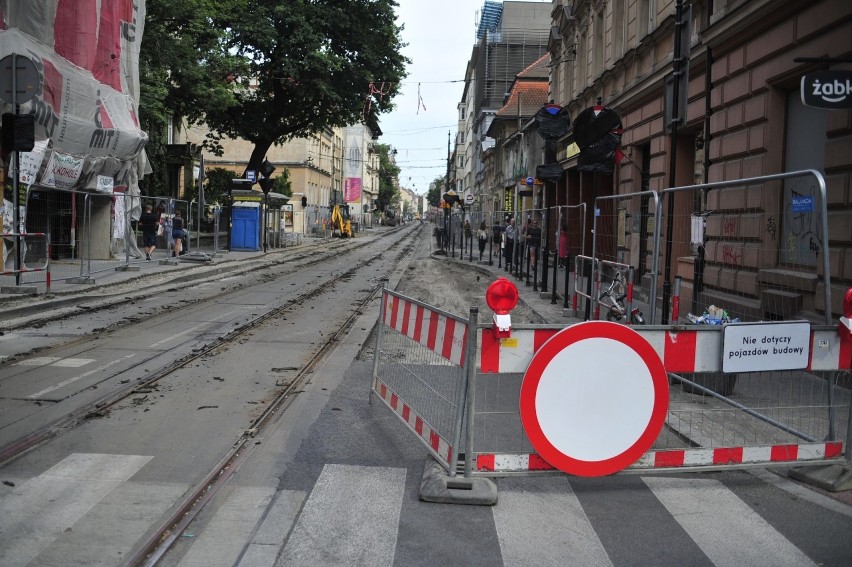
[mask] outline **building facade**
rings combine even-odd
[[[621,147],[626,157],[608,174],[584,170],[573,134],[559,141],[558,157],[565,175],[552,189],[552,202],[568,205],[586,202],[591,227],[595,198],[698,185],[696,189],[665,196],[659,219],[647,197],[608,201],[599,213],[598,250],[602,257],[634,267],[646,297],[651,288],[663,291],[681,277],[681,303],[699,311],[710,305],[721,306],[749,320],[803,317],[815,320],[842,312],[843,293],[852,285],[852,111],[813,108],[803,105],[799,91],[802,75],[815,70],[852,68],[852,5],[841,0],[812,1],[728,0],[680,2],[656,0],[553,0],[549,49],[551,57],[550,98],[569,110],[572,118],[597,105],[616,111],[622,122]],[[823,174],[827,187],[827,218],[822,217],[818,181],[812,176],[715,188],[702,185],[811,169]],[[677,50],[683,96],[670,95]],[[675,45],[676,12],[682,13],[682,41]],[[659,228],[666,247],[653,247],[654,228]],[[831,306],[825,306],[825,284],[831,285]],[[831,279],[823,278],[826,249]]]

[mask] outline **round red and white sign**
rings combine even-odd
[[[669,386],[665,368],[658,354],[647,340],[628,327],[617,323],[593,321],[571,326],[557,333],[535,353],[523,379],[520,395],[520,415],[526,433],[537,453],[550,464],[567,473],[580,476],[600,476],[614,473],[632,464],[652,446],[664,424],[668,408]]]

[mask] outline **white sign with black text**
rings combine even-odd
[[[808,321],[784,322],[734,323],[725,325],[723,329],[723,350],[722,370],[726,373],[802,369],[809,367],[811,336],[811,327]]]

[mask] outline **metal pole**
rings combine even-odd
[[[378,374],[379,362],[381,354],[383,329],[385,317],[386,303],[386,296],[388,288],[387,282],[385,282],[382,290],[379,320],[376,329],[376,341],[374,355],[373,370],[373,374],[369,397],[369,403],[373,403],[374,392],[378,379]]]
[[[471,308],[469,317],[466,359],[466,378],[464,404],[464,412],[460,412],[460,416],[464,414],[466,428],[464,474],[465,478],[470,478],[472,471],[474,428],[475,398],[476,358],[477,346],[478,308]],[[452,465],[450,476],[454,476],[456,467]],[[459,452],[455,451],[454,456]]]
[[[21,278],[20,270],[21,268],[20,239],[19,186],[19,151],[15,150],[13,153],[13,162],[14,166],[13,179],[13,221],[14,225],[11,232],[15,234],[13,244],[14,260],[15,278],[16,286],[20,286]],[[19,112],[19,106],[17,102],[17,54],[12,52],[12,87],[11,100],[14,110],[16,119]]]
[[[672,97],[672,112],[669,173],[669,188],[676,187],[675,181],[678,125],[680,121],[679,114],[680,110],[678,104],[680,85],[681,43],[682,23],[682,0],[677,0],[675,11],[675,35],[674,39]],[[670,192],[667,197],[666,239],[661,321],[663,325],[668,324],[669,316],[669,300],[671,296],[671,260],[673,237],[674,193]]]

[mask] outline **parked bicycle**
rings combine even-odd
[[[624,302],[626,297],[625,284],[625,279],[622,272],[616,271],[608,288],[600,293],[599,302],[607,308],[606,319],[613,322],[624,322],[626,318],[627,308]],[[633,307],[630,311],[630,320],[631,324],[645,324],[644,315],[638,307]]]

